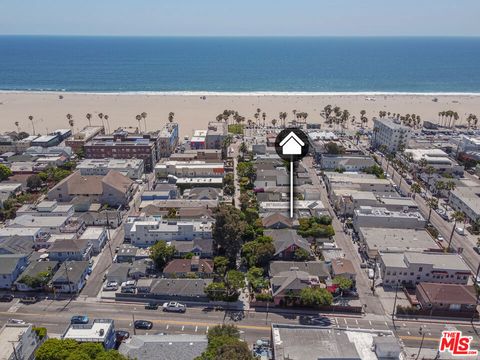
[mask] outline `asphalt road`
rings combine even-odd
[[[90,319],[101,318],[114,319],[116,329],[124,329],[133,334],[132,324],[134,320],[147,320],[152,321],[154,325],[151,330],[137,330],[137,334],[153,334],[160,333],[177,334],[181,333],[192,334],[205,334],[213,326],[224,323],[237,325],[241,331],[242,338],[251,345],[257,339],[270,336],[270,323],[300,324],[353,329],[365,329],[383,331],[395,331],[406,346],[415,348],[419,346],[421,339],[419,332],[420,326],[425,326],[425,335],[424,344],[426,348],[436,349],[442,331],[458,329],[464,333],[474,337],[474,347],[478,348],[480,339],[474,328],[469,324],[446,325],[441,323],[430,323],[423,321],[407,321],[397,320],[394,325],[391,321],[375,318],[349,316],[345,317],[329,314],[316,314],[311,312],[307,314],[260,312],[249,311],[242,314],[237,312],[233,313],[189,307],[186,314],[165,313],[160,310],[145,310],[142,304],[98,302],[94,299],[67,301],[59,301],[45,300],[32,305],[21,305],[16,298],[12,303],[0,303],[0,323],[5,322],[12,318],[34,323],[38,326],[44,326],[48,329],[50,336],[61,336],[67,328],[72,315],[87,315]],[[231,318],[239,315],[243,318],[236,322]],[[325,323],[325,318],[329,319],[330,325]]]

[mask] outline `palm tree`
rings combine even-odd
[[[21,132],[20,131],[19,122],[18,121],[14,121],[16,122],[14,123],[17,129],[17,133]]]
[[[258,126],[258,122],[260,114],[258,112],[254,114],[255,121],[256,123],[257,128]]]
[[[438,209],[438,205],[439,203],[438,198],[436,198],[432,197],[432,198],[427,199],[426,203],[430,210],[429,209],[429,213],[428,217],[427,222],[431,222],[430,221],[432,210],[436,210]]]
[[[104,117],[102,118],[104,118],[108,129],[108,133],[110,133],[110,127],[109,120],[109,116],[110,115],[106,114],[102,116]]]
[[[172,123],[174,119],[175,114],[173,113],[175,112],[169,112],[168,119],[169,122]]]
[[[282,123],[281,122],[281,126],[285,127],[285,123],[287,115],[287,113],[285,112],[280,112],[279,115],[279,117]]]
[[[425,172],[428,176],[427,181],[428,186],[430,187],[430,181],[433,174],[435,174],[436,170],[433,166],[429,165],[425,168]]]
[[[105,130],[105,125],[103,120],[104,114],[100,112],[98,115],[98,116],[100,119],[102,123],[102,125],[104,128]]]
[[[445,190],[445,182],[441,180],[437,181],[436,180],[435,186],[436,194],[439,195],[442,190]]]
[[[32,125],[33,135],[35,135],[34,119],[35,118],[31,115],[29,115],[28,118]]]
[[[411,185],[411,191],[413,194],[413,199],[415,199],[416,195],[416,194],[421,193],[422,188],[418,182],[416,182]]]
[[[91,125],[91,119],[92,115],[89,113],[87,113],[86,116],[86,118],[89,124],[90,127]]]
[[[142,112],[141,115],[142,119],[143,117],[144,123],[145,131],[147,131],[147,127],[146,122],[147,114],[146,112]]]
[[[136,119],[138,123],[138,132],[141,133],[141,128],[140,123],[142,119],[141,115],[139,114],[135,116]]]
[[[454,220],[454,225],[451,232],[448,245],[448,250],[450,253],[451,247],[451,243],[453,238],[454,232],[456,228],[457,222],[460,222],[465,221],[465,215],[463,212],[459,211],[455,211],[452,215],[452,219]]]
[[[271,122],[273,127],[275,128],[275,126],[277,122],[277,120],[276,119],[272,119]]]
[[[263,127],[265,127],[266,115],[267,117],[266,112],[263,112],[262,115],[263,123]]]
[[[73,135],[73,125],[74,127],[73,114],[72,116],[69,112],[66,116],[67,119],[70,127],[71,127],[71,131]]]

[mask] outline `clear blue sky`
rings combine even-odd
[[[480,36],[480,0],[236,0],[42,0],[0,0],[0,34],[115,35],[158,35],[162,36],[177,35],[325,35],[456,35]]]

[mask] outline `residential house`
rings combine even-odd
[[[208,302],[209,300],[204,291],[205,287],[212,283],[212,279],[185,279],[154,279],[152,283],[149,295],[152,297],[158,298],[164,301],[174,300],[177,301],[191,301]]]
[[[3,238],[0,241],[0,254],[24,254],[28,255],[32,254],[36,245],[32,240],[24,237],[13,236],[9,237]]]
[[[297,234],[295,230],[285,229],[283,230],[268,230],[264,231],[264,235],[272,238],[275,249],[275,253],[274,255],[275,259],[284,260],[289,260],[294,259],[295,251],[300,248],[305,250],[310,254],[312,254],[312,250],[308,241]]]
[[[36,287],[33,287],[25,282],[26,277],[35,278],[44,277],[47,283],[49,279],[53,276],[59,267],[59,263],[55,261],[34,261],[29,264],[23,272],[18,278],[15,283],[16,289],[19,291],[36,291],[43,290],[46,284],[43,286],[40,285]]]
[[[170,261],[164,268],[162,272],[164,276],[169,277],[186,277],[192,275],[202,278],[206,277],[207,278],[212,276],[214,267],[212,260],[201,259],[197,256],[195,256],[190,259],[175,259]]]
[[[5,360],[31,360],[35,359],[35,352],[41,343],[41,339],[39,339],[36,333],[33,329],[33,325],[25,323],[21,324],[11,323],[5,323],[0,330],[0,359]]]
[[[89,198],[91,202],[98,202],[102,204],[106,204],[113,207],[117,207],[123,205],[127,205],[130,201],[137,187],[133,181],[125,176],[115,171],[110,171],[104,176],[82,176],[80,172],[76,171],[68,177],[63,180],[54,187],[48,193],[48,200],[56,200],[60,202],[68,202],[79,196],[85,197]]]
[[[27,258],[27,254],[0,254],[0,289],[6,289],[10,290],[19,276],[24,271],[28,264]]]
[[[434,311],[441,311],[458,312],[471,313],[476,309],[477,303],[477,294],[474,285],[450,284],[443,284],[424,282],[420,282],[416,288],[416,297],[423,309]]]
[[[128,280],[129,278],[130,265],[129,264],[121,263],[112,263],[112,264],[108,270],[107,269],[106,278],[107,282],[111,282],[114,281],[120,284]]]
[[[92,244],[93,248],[93,252],[97,254],[100,253],[107,241],[107,230],[103,227],[87,227],[80,237],[79,239],[86,239]]]
[[[213,239],[196,239],[189,241],[178,241],[176,240],[168,242],[175,247],[176,257],[183,258],[188,254],[192,254],[201,258],[210,258],[213,256],[213,252],[212,248],[213,244]]]
[[[51,283],[53,288],[56,293],[79,293],[85,285],[88,274],[89,263],[86,261],[65,261],[60,267],[53,277]]]
[[[74,261],[87,261],[91,258],[93,251],[93,246],[90,240],[86,239],[58,239],[49,247],[48,252],[50,260],[58,261],[62,262],[67,260]]]
[[[301,290],[308,287],[326,287],[322,282],[329,278],[329,272],[327,266],[322,262],[291,262],[275,261],[270,263],[270,267],[269,271],[271,279],[270,279],[272,295],[276,305],[284,304],[289,298],[297,296],[298,297]]]
[[[354,283],[356,280],[356,272],[353,265],[352,261],[349,260],[344,258],[336,258],[338,259],[334,259],[331,263],[332,277],[336,277],[339,276],[352,280]]]
[[[262,223],[265,229],[285,229],[292,228],[294,223],[293,219],[287,216],[280,213],[272,213],[262,218]]]
[[[139,259],[134,261],[133,261],[129,271],[129,278],[134,279],[139,279],[147,277],[147,276],[153,267],[153,261],[150,259]]]
[[[115,171],[133,180],[141,179],[144,173],[144,164],[142,159],[126,158],[128,159],[86,159],[80,162],[76,167],[82,176],[103,176],[107,175],[109,171]]]
[[[70,339],[80,343],[101,343],[107,351],[115,348],[116,340],[114,320],[106,319],[94,319],[92,323],[88,324],[70,324],[62,337],[64,339]]]

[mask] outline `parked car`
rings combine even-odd
[[[473,250],[478,254],[480,254],[480,248],[475,246],[474,248],[473,246]]]
[[[170,302],[165,302],[163,305],[163,311],[166,312],[172,312],[185,313],[186,311],[186,306],[187,305],[172,301]]]
[[[9,318],[8,323],[15,324],[25,324],[25,321],[24,320],[16,319],[12,319],[14,318],[10,319]]]
[[[71,324],[88,324],[89,320],[88,316],[84,315],[76,315],[71,317]]]
[[[136,284],[137,283],[133,280],[128,280],[130,281],[123,282],[121,285],[122,289],[125,288],[134,288]]]
[[[118,283],[114,281],[112,282],[110,282],[104,285],[103,290],[106,291],[114,291],[118,290]]]
[[[444,241],[445,240],[443,236],[442,235],[438,235],[437,238],[438,241]]]
[[[126,287],[128,288],[123,288],[121,289],[121,293],[130,294],[135,294],[136,291],[135,288],[130,288]]]
[[[458,234],[463,236],[464,234],[465,236],[464,228],[459,227],[455,227],[455,230]]]
[[[14,298],[14,296],[10,294],[5,294],[1,296],[0,297],[0,302],[11,302]]]
[[[157,310],[159,306],[158,303],[154,302],[150,302],[145,305],[145,309],[152,310]]]
[[[37,302],[38,300],[38,298],[34,296],[25,296],[20,299],[21,304],[22,303],[27,304],[32,304]]]
[[[373,279],[375,275],[374,270],[370,268],[369,270],[368,268],[368,277],[369,279]]]
[[[147,330],[152,329],[153,325],[153,323],[149,321],[145,320],[136,320],[134,323],[135,330],[136,329],[145,329]]]
[[[129,338],[130,337],[130,333],[128,331],[124,330],[116,330],[115,333],[116,341],[119,342],[123,341]]]

